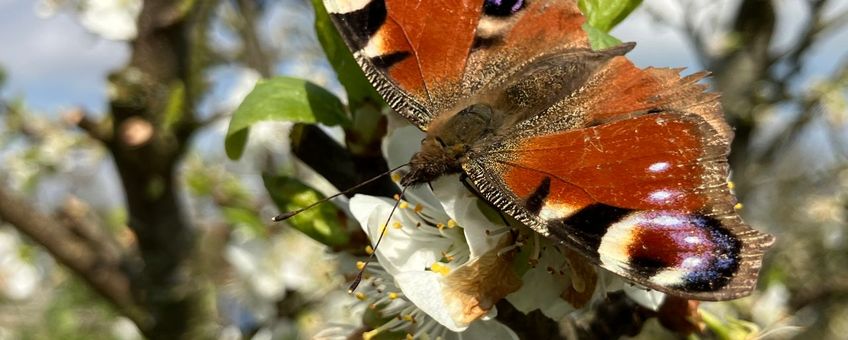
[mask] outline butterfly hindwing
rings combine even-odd
[[[716,119],[716,97],[708,94],[691,79],[670,76],[669,70],[637,70],[635,66],[630,78],[617,78],[618,84],[602,85],[597,78],[603,79],[605,72],[600,70],[579,92],[565,100],[570,106],[551,106],[565,111],[538,115],[518,124],[510,133],[483,141],[464,168],[483,196],[498,207],[539,232],[578,250],[600,266],[640,284],[683,297],[707,300],[723,300],[747,295],[753,288],[764,250],[771,242],[771,237],[753,230],[742,222],[734,209],[735,201],[727,186],[728,167],[726,161],[730,137],[724,121]],[[623,58],[618,57],[604,69],[633,66]]]

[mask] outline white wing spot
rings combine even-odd
[[[363,8],[367,5],[373,1],[371,0],[336,0],[332,1],[325,1],[325,7],[329,13],[340,14],[350,13]]]
[[[650,165],[648,168],[648,171],[657,173],[662,172],[666,170],[671,166],[668,162],[658,162]]]

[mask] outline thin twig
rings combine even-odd
[[[76,126],[83,130],[89,137],[102,143],[107,144],[112,140],[112,129],[111,122],[106,120],[98,121],[94,121],[82,108],[77,108],[72,110],[67,111],[62,114],[62,118],[69,124]]]

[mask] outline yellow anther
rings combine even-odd
[[[739,210],[743,208],[743,204],[741,203],[737,203],[734,205],[734,209]]]
[[[387,228],[386,224],[381,224],[379,229],[379,233],[383,233],[387,231],[386,228]]]
[[[402,319],[405,321],[409,322],[413,322],[414,324],[415,320],[414,317],[410,314],[404,314],[406,315],[402,315]]]
[[[374,251],[373,247],[370,245],[369,245],[365,247],[365,252],[369,255],[371,255]]]
[[[362,301],[366,299],[366,295],[364,293],[360,292],[356,292],[355,295],[355,296],[358,300]]]
[[[365,340],[372,340],[374,339],[384,331],[384,329],[382,328],[376,328],[376,329],[366,332],[362,333],[362,339]]]
[[[399,201],[400,199],[400,198],[399,194],[394,194],[393,197],[394,200]]]
[[[414,338],[412,334],[408,333],[406,333],[405,339],[408,340],[413,340]]]
[[[392,300],[394,300],[398,298],[399,297],[398,293],[394,292],[390,292],[389,294],[388,292],[388,298]]]
[[[398,173],[392,173],[391,175],[391,179],[395,182],[399,182],[401,179],[401,175]]]
[[[356,264],[356,268],[359,270],[363,270],[365,266],[365,262],[363,261],[357,261]]]
[[[447,225],[448,228],[453,228],[457,226],[457,222],[455,220],[451,219],[449,219]]]
[[[423,206],[420,204],[416,204],[414,208],[414,212],[417,213],[421,213],[423,210]]]
[[[727,184],[728,189],[733,190],[735,187],[735,185],[733,181],[728,181]]]
[[[446,224],[441,223],[437,223],[436,226],[439,230],[440,230],[444,229],[445,225]]]
[[[396,221],[392,224],[393,228],[397,229],[401,229],[402,228],[402,224],[398,221]]]
[[[439,262],[436,262],[431,266],[430,271],[438,273],[444,275],[448,275],[450,272],[450,268],[447,266]]]
[[[401,209],[405,209],[408,208],[409,204],[407,201],[401,201],[399,205],[400,210]]]

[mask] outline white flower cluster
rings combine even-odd
[[[105,39],[120,41],[126,41],[134,39],[137,33],[136,20],[142,9],[143,0],[78,0],[74,1],[62,0],[40,0],[36,6],[36,13],[42,17],[49,17],[55,15],[61,8],[71,5],[77,7],[80,23],[87,30]]]
[[[137,35],[136,19],[141,11],[142,5],[142,0],[88,0],[83,2],[80,20],[82,25],[90,31],[97,34],[106,39],[113,40],[131,40]]]
[[[0,299],[8,299],[17,301],[24,300],[30,297],[35,293],[41,279],[41,274],[37,268],[29,261],[21,256],[23,246],[22,241],[16,232],[0,226]]]
[[[379,266],[369,265],[365,279],[356,296],[389,321],[366,334],[366,338],[381,332],[405,332],[409,338],[469,338],[514,339],[517,335],[494,319],[496,312],[495,303],[504,298],[519,310],[526,313],[537,309],[553,319],[560,319],[595,300],[603,298],[608,291],[623,290],[637,302],[655,310],[664,298],[663,294],[633,287],[612,275],[604,274],[571,251],[555,245],[532,232],[508,226],[502,218],[462,184],[458,176],[445,176],[425,186],[409,188],[386,226],[386,222],[397,200],[358,194],[350,200],[350,211],[374,243],[384,229],[384,238],[375,253]],[[408,126],[392,130],[384,145],[384,152],[391,168],[407,162],[418,147],[423,134],[415,128]],[[320,333],[321,337],[329,339],[344,335],[339,327]]]

